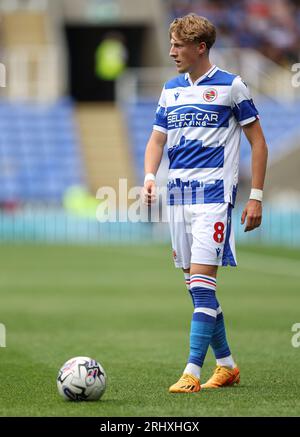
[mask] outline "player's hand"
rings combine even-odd
[[[154,181],[147,181],[144,186],[142,190],[142,200],[144,204],[149,206],[149,205],[153,204],[156,200],[156,186]]]
[[[251,231],[252,230],[260,226],[262,219],[262,202],[256,200],[250,199],[247,203],[247,204],[242,214],[241,219],[242,226],[245,222],[246,219],[246,225],[244,231],[245,232]]]

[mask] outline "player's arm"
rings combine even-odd
[[[263,190],[266,171],[268,152],[267,146],[259,120],[255,121],[242,127],[245,134],[251,146],[252,152],[252,161],[251,165],[252,169],[252,189],[257,190]],[[250,197],[242,214],[241,223],[244,224],[246,219],[245,232],[250,231],[260,226],[262,219],[262,200],[252,199],[251,197],[255,197],[259,198],[260,192],[251,191]]]
[[[164,146],[167,139],[167,135],[163,132],[157,130],[153,130],[149,140],[146,147],[145,156],[145,179],[143,191],[142,193],[143,201],[145,204],[149,205],[155,201],[155,176],[157,172],[162,159]]]

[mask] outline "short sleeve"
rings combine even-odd
[[[250,92],[248,87],[238,75],[234,80],[232,84],[232,103],[232,109],[234,116],[239,124],[243,126],[252,122],[260,117],[251,97]]]
[[[167,134],[168,130],[167,129],[167,108],[166,101],[165,88],[163,88],[158,104],[156,112],[155,119],[153,127],[154,130],[157,130],[166,134]]]

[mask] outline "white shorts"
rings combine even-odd
[[[235,242],[233,229],[231,225],[231,214],[232,206],[226,203],[208,204],[180,205],[168,206],[169,223],[170,227],[174,262],[176,267],[181,268],[188,269],[191,263],[200,264],[223,266],[229,265],[236,266]]]

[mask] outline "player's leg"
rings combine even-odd
[[[190,280],[190,286],[189,291],[193,301],[194,308],[191,325],[190,340],[190,352],[188,361],[182,376],[178,382],[170,387],[169,391],[175,393],[200,391],[200,372],[210,341],[213,332],[216,319],[216,313],[217,305],[215,295],[217,264],[205,265],[201,265],[201,256],[203,259],[203,251],[196,256],[197,262],[191,264],[189,269],[184,269],[185,277],[187,284]],[[190,236],[188,240],[189,248],[182,246],[176,256],[182,256],[182,249],[184,248],[184,254],[188,249],[190,256],[189,261],[193,253],[192,247],[195,245],[195,221],[194,206],[185,206],[184,211],[189,213],[188,220],[184,221],[190,225],[180,229],[183,233]],[[204,216],[198,214],[199,228],[202,230],[205,224],[203,220]],[[197,205],[198,209],[203,209],[203,205]],[[190,269],[190,277],[188,275]]]
[[[169,208],[169,221],[172,244],[175,267],[183,269],[185,280],[188,291],[190,288],[190,261],[191,257],[192,235],[189,231],[191,224],[191,217],[189,205],[176,205]],[[179,385],[176,389],[168,389],[172,392],[194,392],[200,390],[200,380],[191,374],[189,375],[184,375]]]
[[[190,227],[190,216],[188,208],[185,209],[185,205],[174,205],[168,207],[168,218],[171,238],[173,259],[175,267],[183,269],[185,276],[186,285],[189,286],[189,274],[188,274],[190,266],[191,250],[190,250],[192,243],[192,237],[191,233],[184,231]]]
[[[201,388],[218,388],[238,384],[240,380],[240,371],[233,359],[227,340],[223,313],[218,301],[217,299],[217,316],[215,328],[211,340],[210,344],[214,352],[216,359],[216,368],[213,374],[206,383],[201,385]]]
[[[177,392],[198,391],[197,383],[200,377],[201,369],[209,344],[214,337],[214,342],[218,350],[217,336],[213,337],[217,326],[219,327],[216,333],[220,342],[220,335],[226,332],[222,316],[219,316],[217,325],[216,321],[218,308],[221,312],[215,295],[217,270],[218,266],[228,263],[235,265],[234,251],[230,251],[229,239],[230,235],[228,223],[232,223],[228,214],[228,205],[224,204],[215,205],[193,205],[194,212],[190,218],[192,237],[190,278],[188,278],[188,270],[185,271],[186,280],[190,279],[190,293],[193,299],[194,311],[191,327],[190,344],[190,356],[182,377],[177,383],[170,387],[170,392]],[[221,366],[222,382],[226,385],[237,378],[237,374],[232,375],[226,366]],[[220,380],[220,368],[217,373]],[[190,384],[189,377],[194,378]],[[227,357],[219,357],[220,359],[229,357],[226,352]],[[224,348],[224,344],[220,345]]]
[[[216,318],[216,314],[217,304],[215,296],[215,285],[217,270],[217,266],[191,264],[190,273],[190,293],[193,301],[194,309],[191,323],[190,338],[190,352],[187,364],[179,381],[170,387],[169,391],[173,393],[194,392],[200,390],[200,374],[204,359],[206,355],[214,329]],[[185,275],[188,273],[185,270]]]
[[[239,382],[239,371],[233,359],[227,340],[223,312],[216,297],[217,307],[217,313],[216,322],[210,344],[216,357],[216,364],[217,366],[212,378],[209,379],[206,383],[201,386],[201,388],[212,388],[227,385],[231,385]],[[194,364],[188,363],[184,372],[190,374],[192,374],[200,378],[200,367]],[[190,290],[190,269],[183,269],[186,286],[191,296],[194,304],[193,296]],[[235,371],[231,372],[232,368]]]
[[[194,306],[194,310],[191,323],[190,340],[190,352],[187,364],[184,373],[192,374],[200,379],[200,375],[204,360],[215,328],[217,313],[217,302],[215,294],[216,288],[217,266],[213,265],[203,265],[192,263],[190,271],[190,293],[192,297]]]
[[[234,368],[236,366],[231,353],[227,339],[223,313],[222,309],[217,298],[217,313],[216,324],[214,332],[211,341],[211,346],[215,355],[216,361],[217,366],[226,366],[230,368]]]
[[[185,284],[188,291],[190,291],[190,268],[186,269],[182,269],[184,274]]]
[[[216,360],[216,368],[214,373],[210,379],[206,383],[201,386],[201,388],[216,388],[231,385],[238,383],[240,379],[239,370],[233,359],[227,339],[223,312],[217,298],[217,315],[215,327],[210,344],[213,350]],[[231,207],[227,206],[227,219],[224,223],[224,246],[222,250],[222,265],[230,264],[231,265],[236,266],[234,234],[231,225]]]
[[[217,297],[216,296],[217,308],[216,325],[212,336],[210,346],[212,347],[216,360],[216,366],[225,366],[233,369],[236,365],[231,354],[231,353],[227,339],[223,313],[222,309],[220,305]],[[190,289],[190,269],[183,269],[186,287],[190,294],[194,304],[193,296]]]

